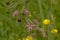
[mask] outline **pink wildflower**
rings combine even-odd
[[[27,27],[28,31],[32,31],[35,25],[32,24],[28,22]]]
[[[19,10],[15,10],[12,15],[13,17],[17,16],[19,12],[17,11]]]
[[[24,9],[23,12],[24,15],[29,14],[29,11],[26,9]]]

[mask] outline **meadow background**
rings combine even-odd
[[[33,33],[36,33],[35,39],[34,37],[33,40],[60,40],[60,0],[0,0],[0,40],[21,40],[19,39],[23,40],[23,37],[25,40],[26,36],[28,36]],[[25,30],[28,28],[25,28],[26,22],[26,20],[31,20],[32,21],[34,19],[38,20],[38,24],[39,23],[37,27],[41,28],[39,27],[41,27],[45,29],[47,36],[46,38],[41,36],[41,33],[40,35],[38,30],[37,30],[30,32],[27,31],[29,30]],[[30,13],[28,14],[31,14],[30,18],[27,14],[27,16],[23,15],[23,10],[21,9],[25,8],[28,9]],[[51,24],[47,25],[47,26],[42,23],[42,21],[45,19],[50,19],[51,20]],[[58,33],[54,34],[56,33],[53,34],[52,35],[50,30],[55,28],[58,29]],[[12,15],[15,10],[18,10],[19,14],[17,16],[13,17]],[[19,17],[20,18],[22,19],[20,20],[21,22],[18,21]]]

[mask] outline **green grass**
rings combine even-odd
[[[22,39],[29,35],[33,33],[36,33],[36,38],[33,39],[36,40],[34,39],[38,40],[60,40],[60,0],[28,0],[28,3],[26,3],[26,0],[0,0],[0,40],[18,40],[20,37]],[[37,23],[39,23],[37,27],[41,28],[39,27],[41,27],[45,29],[47,36],[47,38],[42,37],[41,34],[39,36],[39,31],[37,30],[30,32],[27,31],[29,30],[25,30],[28,28],[25,28],[26,23],[26,19],[27,20],[33,21],[31,20],[36,19],[40,22]],[[29,10],[29,11],[32,16],[30,17],[23,15],[22,16],[23,12],[23,10],[22,12],[23,7]],[[51,20],[51,24],[47,26],[42,23],[42,21],[45,19],[50,19]],[[19,11],[19,15],[14,18],[13,19],[12,15],[15,10],[18,10]],[[54,28],[58,29],[58,33],[56,34],[51,34],[51,29],[55,29]],[[22,21],[20,22],[18,22],[18,18],[20,18],[21,16]],[[9,2],[9,5],[6,5],[6,2]],[[56,19],[53,18],[56,17]],[[53,25],[53,23],[54,23],[54,24]]]

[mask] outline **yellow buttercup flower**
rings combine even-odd
[[[57,33],[59,31],[57,29],[53,29],[52,28],[51,33]]]
[[[27,40],[31,40],[34,39],[30,36],[27,36],[26,39]]]
[[[50,24],[50,20],[49,19],[45,19],[43,22],[43,24],[47,25]]]

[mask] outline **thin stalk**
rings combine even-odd
[[[39,11],[40,13],[39,14],[41,18],[41,21],[45,20],[44,19],[43,11],[42,6],[41,0],[38,0]],[[41,26],[44,28],[44,27],[43,23]]]
[[[55,20],[52,14],[51,12],[51,18],[51,19],[54,23],[55,21]],[[51,11],[52,13],[53,12],[53,8],[52,7],[53,7],[52,4],[52,0],[51,0]],[[58,37],[58,33],[57,35],[57,39],[60,39]],[[54,28],[56,28],[56,25],[54,25]]]
[[[41,20],[45,19],[44,18],[43,14],[42,5],[41,0],[38,0],[39,10],[40,10],[39,13],[40,11]]]

